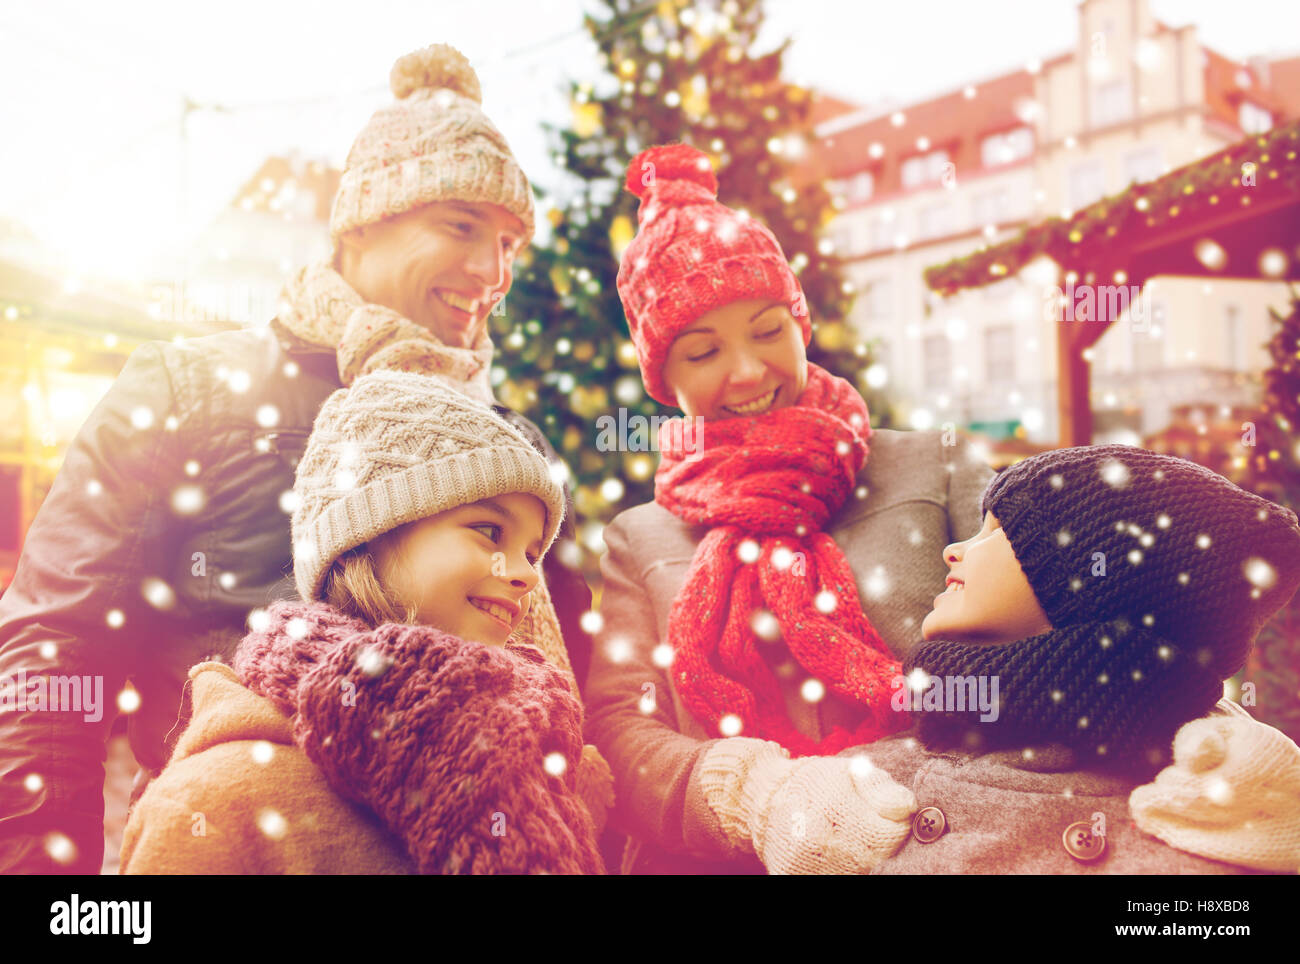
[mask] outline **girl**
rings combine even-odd
[[[600,873],[591,816],[576,792],[584,769],[580,708],[564,676],[531,647],[549,607],[537,570],[561,523],[565,499],[542,457],[517,431],[480,405],[422,375],[376,371],[330,397],[316,422],[294,484],[294,577],[304,603],[276,603],[254,623],[229,666],[206,662],[191,669],[193,715],[164,774],[148,787],[129,818],[122,851],[123,873]],[[553,631],[547,647],[564,646]]]

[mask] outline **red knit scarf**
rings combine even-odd
[[[810,363],[807,385],[797,404],[758,416],[709,421],[694,441],[681,418],[665,423],[660,432],[661,463],[656,475],[656,501],[685,522],[713,526],[697,547],[684,587],[672,606],[668,631],[677,690],[692,714],[714,734],[754,736],[779,742],[794,755],[830,755],[905,727],[906,717],[890,709],[891,681],[901,668],[862,611],[854,575],[842,551],[822,529],[854,489],[857,474],[866,461],[871,431],[865,402],[851,384]],[[838,727],[818,743],[800,733],[789,720],[779,682],[765,661],[754,625],[765,609],[775,617],[786,645],[798,664],[832,691],[865,707],[867,716],[852,732]]]

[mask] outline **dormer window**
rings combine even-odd
[[[902,163],[901,178],[903,186],[908,188],[938,181],[942,178],[945,168],[949,162],[947,150],[938,150],[909,158]]]
[[[1247,134],[1258,134],[1268,132],[1273,127],[1273,119],[1270,112],[1254,104],[1243,100],[1239,108],[1239,125],[1242,131]]]
[[[1030,155],[1033,148],[1033,135],[1030,127],[1021,127],[985,137],[981,143],[981,159],[983,167],[993,167],[1013,162]]]

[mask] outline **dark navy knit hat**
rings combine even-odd
[[[1084,752],[1084,765],[1102,764],[1151,769],[1165,763],[1176,728],[1206,713],[1223,694],[1222,682],[1241,668],[1260,627],[1290,600],[1300,582],[1300,526],[1294,512],[1253,495],[1195,463],[1126,446],[1111,445],[1063,449],[1034,456],[1002,472],[987,488],[982,507],[996,516],[1053,630],[999,647],[935,639],[917,646],[903,663],[905,672],[921,670],[932,676],[995,676],[1001,681],[999,715],[987,723],[968,708],[926,712],[919,721],[920,735],[928,745],[964,741],[973,749],[1057,741]]]
[[[1062,449],[1037,455],[1008,468],[991,482],[983,497],[983,509],[996,515],[1033,590],[1054,628],[1098,620],[1127,619],[1191,650],[1223,680],[1239,671],[1261,626],[1289,601],[1300,584],[1300,527],[1294,512],[1247,492],[1196,463],[1123,445],[1103,445]]]

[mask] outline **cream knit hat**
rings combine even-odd
[[[331,213],[330,231],[336,255],[340,236],[350,230],[436,201],[457,200],[497,204],[523,221],[526,242],[535,231],[532,190],[503,136],[481,110],[481,90],[478,78],[464,55],[448,45],[439,44],[402,56],[391,70],[390,85],[398,101],[377,111],[352,144]]]
[[[422,374],[381,371],[360,376],[349,388],[335,391],[322,407],[297,470],[294,489],[298,501],[291,519],[295,583],[303,600],[318,600],[326,572],[340,555],[403,524],[498,495],[521,492],[537,496],[546,508],[543,555],[555,539],[565,511],[565,491],[552,476],[546,459],[520,433],[488,408]]]

